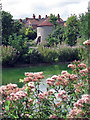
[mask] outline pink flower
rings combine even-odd
[[[2,101],[0,101],[0,106],[2,103]]]
[[[90,39],[88,40],[87,40],[84,42],[82,43],[85,45],[90,45]]]
[[[72,74],[71,76],[70,74],[70,79],[75,80],[78,78],[77,75]]]
[[[50,115],[49,119],[50,118],[58,118],[58,116],[56,115]]]
[[[28,84],[29,88],[32,88],[30,89],[34,88],[34,83],[33,82],[29,82]]]
[[[88,73],[88,69],[86,68],[87,69],[80,70],[80,73]]]
[[[56,80],[58,77],[57,75],[53,75],[51,78]]]
[[[58,106],[59,104],[59,106],[63,104],[64,103],[60,102],[55,104]]]
[[[55,92],[51,90],[48,91],[49,94],[53,94]]]
[[[69,63],[68,67],[74,69],[76,68],[76,65],[70,64]]]
[[[39,72],[40,75],[44,74],[42,73],[44,72]]]
[[[83,105],[81,103],[77,102],[75,104],[74,102],[74,107],[83,107]]]
[[[67,93],[66,92],[65,90],[59,90],[58,97],[57,95],[58,98],[62,96],[62,95]]]
[[[86,65],[83,63],[81,63],[77,66],[81,68],[86,68]]]

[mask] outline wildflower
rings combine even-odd
[[[58,98],[62,96],[62,95],[67,93],[66,92],[65,90],[59,90],[58,97]]]
[[[33,82],[29,82],[28,84],[29,88],[30,89],[34,88],[34,83]]]
[[[56,115],[50,115],[49,119],[50,118],[58,118],[58,116]]]
[[[81,68],[86,68],[86,64],[82,63],[81,63],[77,66]]]
[[[0,101],[0,106],[2,103],[2,101]]]
[[[88,69],[86,68],[87,69],[80,70],[80,73],[88,73]]]
[[[24,82],[27,83],[29,82],[29,78],[27,77],[28,78],[24,78]]]
[[[70,64],[69,63],[68,67],[74,69],[76,68],[76,65]]]
[[[51,78],[56,80],[58,77],[57,75],[53,75]]]
[[[59,106],[63,104],[64,103],[60,102],[55,104],[57,105],[58,106]]]
[[[78,78],[77,75],[71,74],[70,77],[70,79],[75,80]]]
[[[74,107],[70,112],[67,117],[68,118],[73,118],[79,115],[82,116],[84,115],[84,112],[80,109],[79,109],[76,107]]]
[[[84,42],[82,43],[85,45],[90,45],[90,39],[88,40],[87,40]]]

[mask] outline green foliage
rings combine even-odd
[[[27,28],[26,29],[25,33],[26,37],[28,37],[30,39],[34,40],[37,36],[37,34],[35,30],[32,30],[34,29],[30,26]]]
[[[9,42],[7,40],[9,35],[12,34],[13,24],[13,19],[12,21],[13,16],[9,13],[4,11],[2,11],[2,17],[1,15],[2,21],[2,35],[3,37],[2,42],[3,44],[7,44]]]
[[[79,23],[76,15],[71,15],[71,18],[70,16],[66,22],[66,28],[65,32],[66,42],[68,45],[73,46],[77,43],[77,38],[79,26],[78,27]]]
[[[68,119],[73,118],[75,119],[82,118],[86,119],[90,117],[90,113],[89,108],[90,104],[89,99],[90,101],[90,96],[88,93],[89,88],[88,83],[88,69],[86,65],[78,60],[77,62],[76,60],[72,62],[74,63],[68,65],[68,67],[72,69],[72,72],[70,73],[66,71],[60,71],[62,72],[58,74],[60,75],[55,75],[48,78],[47,79],[43,76],[43,72],[34,72],[36,73],[30,72],[25,72],[25,78],[19,81],[22,82],[24,84],[22,88],[18,88],[17,84],[10,84],[12,83],[0,87],[0,93],[2,97],[2,98],[0,101],[0,105],[2,105],[2,110],[3,116],[2,114],[1,119],[8,119],[6,118],[13,119],[31,119],[29,118],[36,119],[50,119],[54,118],[57,120],[57,118],[59,119],[63,118]],[[45,78],[46,80],[46,84],[43,84],[43,87],[47,89],[44,90],[41,88],[43,79],[45,82]]]
[[[9,35],[12,35],[14,33],[18,33],[18,32],[21,27],[21,23],[20,25],[18,21],[15,22],[12,18],[14,17],[9,13],[4,11],[2,11],[2,16],[1,14],[2,22],[2,37],[3,35],[2,40],[2,44],[7,45],[8,45],[8,39]]]
[[[82,54],[80,50],[82,49],[79,47],[71,48],[73,47],[64,46],[66,47],[54,48],[40,47],[39,47],[38,51],[40,52],[42,59],[43,62],[51,63],[54,62],[65,62],[70,61],[77,60],[81,59],[81,56]],[[83,51],[85,48],[82,48]],[[84,53],[83,56],[84,58]]]
[[[88,38],[88,34],[90,34],[88,27],[89,27],[88,24],[89,20],[88,22],[89,18],[88,20],[89,14],[90,13],[84,13],[86,14],[81,13],[83,14],[79,15],[79,33],[81,37],[85,40],[89,39]]]
[[[28,52],[27,40],[29,40],[27,38],[23,38],[23,36],[22,35],[12,34],[14,35],[10,35],[9,38],[9,44],[14,47],[14,48],[20,52],[20,55],[25,54]]]
[[[57,52],[54,48],[40,47],[39,47],[38,51],[40,52],[42,59],[43,62],[50,63],[58,61],[57,60]]]
[[[51,14],[50,15],[49,21],[56,26],[56,22],[57,18],[55,15]]]
[[[57,45],[59,43],[59,39],[58,39],[54,37],[51,36],[53,35],[48,35],[50,36],[46,38],[47,43],[46,46],[50,47],[48,46],[52,46]]]
[[[61,42],[65,40],[64,32],[65,34],[65,28],[62,26],[57,26],[55,30],[46,38],[47,44],[47,46],[52,46],[56,45],[56,47],[59,43],[61,44],[63,43]]]
[[[66,62],[75,60],[79,60],[80,59],[79,54],[80,48],[75,48],[67,47],[63,47],[59,49],[58,52],[58,60],[62,62]]]
[[[40,52],[35,49],[31,48],[30,48],[28,53],[23,55],[23,59],[24,63],[31,64],[35,64],[42,63],[42,60]]]
[[[14,65],[18,59],[19,55],[17,55],[17,53],[18,51],[14,48],[11,46],[0,46],[0,50],[2,47],[2,65],[9,66]]]

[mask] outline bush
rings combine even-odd
[[[20,55],[26,54],[28,52],[28,48],[27,43],[28,38],[23,38],[23,36],[22,35],[12,34],[14,35],[10,35],[9,38],[9,44],[14,47],[14,48],[20,52]]]
[[[58,60],[62,62],[63,60],[65,62],[70,61],[79,60],[80,59],[79,54],[80,48],[76,48],[68,47],[63,47],[59,49],[58,50]]]
[[[31,64],[41,63],[42,61],[41,55],[39,51],[35,49],[31,48],[30,49],[28,53],[29,54],[25,54],[24,53],[23,58],[24,63]]]
[[[46,86],[44,83],[44,87],[47,89],[44,91],[43,92],[40,86],[43,79],[44,78],[43,73],[43,72],[32,73],[27,72],[25,73],[25,77],[24,79],[20,79],[20,82],[24,83],[24,86],[21,88],[17,88],[19,87],[15,84],[11,84],[11,83],[5,86],[0,86],[0,98],[2,98],[0,101],[0,108],[2,105],[2,110],[0,116],[1,119],[41,119],[46,119],[55,118],[56,120],[60,118],[77,119],[81,119],[81,118],[89,120],[88,118],[90,118],[90,96],[88,93],[89,89],[88,82],[89,84],[88,75],[88,69],[87,69],[85,64],[80,62],[81,61],[74,61],[73,63],[68,65],[68,67],[72,69],[72,73],[71,74],[66,71],[62,71],[60,75],[55,75],[50,78],[47,78],[46,81]]]
[[[43,62],[50,63],[58,61],[57,60],[57,50],[53,48],[48,47],[50,48],[47,47],[39,47],[38,51],[40,52],[41,56]]]
[[[54,48],[48,47],[50,48],[46,47],[39,47],[38,51],[40,52],[42,59],[43,62],[51,63],[54,62],[64,62],[77,60],[82,59],[81,55],[84,53],[81,53],[81,49],[84,50],[84,48],[83,47],[79,48],[81,47],[73,47],[65,46],[63,47],[58,48]],[[83,56],[84,58],[84,55]]]
[[[0,46],[1,47],[0,50],[2,47],[2,65],[3,65],[7,66],[5,65],[9,66],[15,64],[19,56],[18,54],[17,56],[18,51],[16,49],[11,46],[6,46],[8,47],[4,46]]]

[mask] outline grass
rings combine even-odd
[[[26,72],[38,72],[43,71],[45,76],[45,78],[51,77],[53,75],[59,75],[60,74],[62,70],[68,70],[66,71],[71,72],[71,68],[70,70],[67,66],[67,64],[58,64],[56,65],[42,65],[27,67],[21,67],[15,68],[17,67],[11,68],[3,68],[2,71],[2,84],[5,85],[9,83],[14,83],[18,85],[20,88],[22,85],[22,83],[19,83],[19,79],[23,79],[25,77],[24,74]]]

